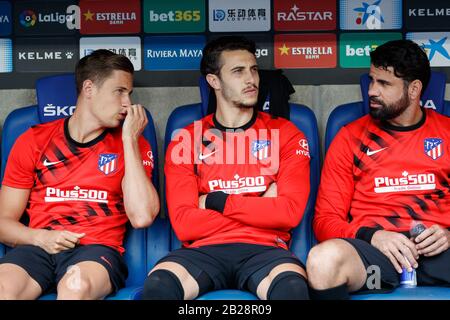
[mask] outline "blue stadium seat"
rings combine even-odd
[[[318,130],[316,117],[310,108],[303,105],[290,103],[290,120],[301,130],[302,130],[308,139],[311,158],[311,169],[310,180],[311,190],[310,194],[302,222],[293,232],[293,236],[291,244],[291,250],[299,257],[302,262],[306,263],[306,258],[309,251],[315,241],[311,226],[312,219],[319,180],[320,168],[320,147]],[[205,78],[201,77],[199,82],[201,102],[199,103],[181,106],[177,108],[171,113],[166,127],[165,138],[165,151],[173,135],[176,134],[177,129],[183,128],[191,123],[204,117],[207,113],[209,97],[209,88]],[[254,300],[258,298],[249,292],[235,290],[221,290],[207,293],[197,299],[202,300]],[[172,250],[180,248],[181,244],[172,230],[171,245]]]
[[[341,127],[365,115],[369,112],[369,104],[368,89],[370,82],[368,74],[363,74],[360,79],[360,84],[363,101],[350,103],[338,106],[331,113],[327,122],[325,137],[325,150],[327,150],[333,139]],[[409,288],[397,288],[392,293],[382,294],[358,294],[352,295],[352,300],[450,300],[450,289],[442,287],[418,287],[413,289]],[[430,82],[425,91],[422,97],[422,106],[435,109],[437,112],[450,116],[450,101],[444,101],[445,94],[446,74],[432,71]]]
[[[64,74],[41,78],[36,83],[37,105],[20,108],[13,111],[6,118],[3,129],[1,151],[1,178],[3,179],[4,172],[9,153],[17,137],[33,125],[50,121],[72,114],[76,104],[77,97],[74,74]],[[156,257],[161,257],[169,252],[169,233],[166,219],[157,218],[151,227],[146,229],[135,229],[128,227],[124,243],[126,251],[124,257],[129,269],[129,275],[126,282],[126,286],[114,295],[110,295],[106,299],[139,299],[149,266],[147,263],[147,254]],[[150,143],[153,151],[154,165],[152,180],[157,190],[159,190],[158,162],[156,136],[153,121],[149,112],[147,111],[149,122],[144,131],[143,135]],[[40,299],[47,300],[56,298],[56,294],[47,294]],[[7,249],[1,245],[0,258]],[[149,246],[147,244],[149,239],[154,239]]]

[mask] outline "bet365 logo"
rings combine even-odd
[[[187,10],[183,11],[179,10],[173,11],[169,11],[166,13],[158,13],[152,10],[149,13],[149,18],[150,22],[183,22],[181,21],[188,22],[195,22],[200,21],[201,15],[199,10]]]

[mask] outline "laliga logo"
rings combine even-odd
[[[256,58],[265,57],[269,56],[268,55],[268,49],[261,49],[257,48],[255,54]]]
[[[20,22],[21,25],[28,28],[34,26],[36,23],[37,18],[35,13],[31,10],[26,10],[21,13],[19,18]]]
[[[69,30],[76,29],[80,29],[80,8],[76,5],[72,5],[67,7],[66,14],[62,14],[58,12],[55,12],[47,14],[43,14],[39,13],[37,16],[33,10],[25,10],[20,14],[19,19],[21,25],[27,28],[35,26],[37,21],[42,22],[57,22],[61,24],[65,24]]]

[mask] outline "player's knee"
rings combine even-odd
[[[0,300],[17,300],[18,298],[18,296],[12,293],[11,290],[8,290],[5,285],[0,282]]]
[[[94,298],[92,294],[92,286],[90,282],[86,279],[81,278],[76,281],[65,281],[58,286],[58,300],[90,300]]]
[[[180,281],[176,275],[170,271],[162,269],[159,269],[154,271],[149,275],[145,281],[142,296],[142,300],[184,300],[184,291],[182,285]]]
[[[273,280],[270,285],[268,290],[267,297],[270,300],[309,300],[309,293],[307,282],[303,276],[296,272],[289,271],[285,271],[277,275]]]
[[[329,240],[313,247],[310,251],[307,260],[307,271],[309,280],[312,281],[317,278],[323,279],[327,277],[331,277],[335,276],[336,272],[342,267],[345,260],[345,244],[340,240]]]

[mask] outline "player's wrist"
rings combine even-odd
[[[226,203],[227,199],[229,195],[224,192],[220,191],[216,191],[218,192],[213,192],[208,194],[206,197],[205,203],[205,207],[206,209],[210,209],[223,213]]]
[[[139,136],[137,136],[130,134],[122,134],[122,139],[124,143],[137,143],[138,141]]]
[[[44,229],[30,229],[31,231],[31,244],[38,247],[42,247],[44,242],[45,236],[46,238],[49,231]]]
[[[359,228],[356,234],[356,238],[367,242],[372,245],[372,241],[374,236],[376,232],[383,230],[381,227],[364,227],[366,226]]]

